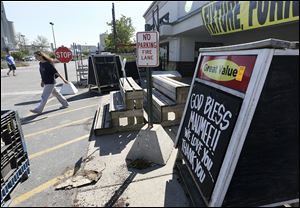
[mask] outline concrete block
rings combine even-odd
[[[153,128],[149,128],[147,123],[140,131],[137,136],[135,141],[126,157],[127,160],[132,160],[141,159],[145,160],[161,165],[165,165],[167,162],[173,149],[173,142],[169,135],[167,134],[162,126],[158,124],[153,124]]]

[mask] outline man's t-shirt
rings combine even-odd
[[[8,55],[6,55],[6,60],[8,65],[15,65],[14,58],[12,56]]]
[[[41,62],[39,63],[40,67],[40,72],[42,80],[44,83],[45,84],[55,84],[55,74],[58,73],[54,66],[50,63],[49,62],[45,62],[43,63]]]

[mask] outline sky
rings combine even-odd
[[[46,37],[49,43],[54,43],[53,39],[52,26],[50,22],[54,23],[53,27],[56,46],[69,46],[74,43],[82,45],[95,45],[96,47],[99,40],[99,34],[107,32],[111,33],[111,28],[106,23],[112,21],[112,3],[114,3],[115,11],[115,18],[118,19],[123,15],[127,17],[131,17],[133,26],[137,30],[134,32],[144,31],[144,26],[145,22],[143,15],[152,3],[152,1],[3,1],[7,20],[14,22],[15,32],[25,35],[26,43],[31,44],[37,37],[39,35]]]

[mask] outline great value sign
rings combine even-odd
[[[159,36],[158,32],[138,32],[136,35],[137,42],[136,46],[137,60],[137,66],[140,67],[155,67],[159,66]]]
[[[257,57],[253,55],[251,56],[236,56],[232,55],[230,56],[203,56],[203,60],[198,71],[197,77],[202,79],[222,85],[241,92],[246,92],[251,75],[256,61]]]
[[[59,47],[55,52],[55,55],[58,60],[63,63],[67,63],[72,60],[72,53],[68,48],[61,46],[63,47]]]

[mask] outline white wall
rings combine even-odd
[[[164,6],[159,9],[160,18],[166,14],[169,13],[169,21],[172,22],[176,21],[177,20],[178,6],[177,7],[178,1],[167,1],[167,3],[163,5]]]
[[[180,39],[178,38],[170,38],[169,41],[169,61],[179,61],[180,57],[180,50],[179,52],[180,44]]]

